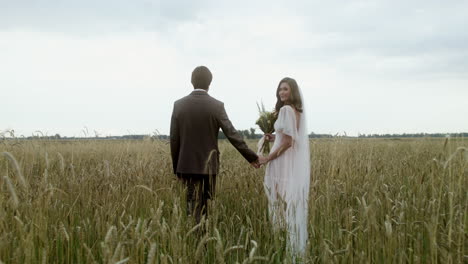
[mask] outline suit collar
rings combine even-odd
[[[195,91],[197,90],[193,91],[189,94],[192,95],[208,95],[208,92],[206,91]]]

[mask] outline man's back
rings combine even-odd
[[[189,95],[175,102],[174,107],[173,120],[171,122],[176,122],[177,132],[171,130],[171,142],[178,137],[178,157],[177,166],[174,172],[180,173],[203,174],[216,174],[219,154],[217,139],[220,126],[218,120],[218,115],[223,107],[223,103],[213,98],[203,91],[194,91]]]
[[[223,103],[211,97],[204,91],[193,91],[191,94],[175,102],[173,114],[171,120],[171,149],[174,173],[195,174],[217,174],[219,167],[219,152],[217,140],[220,127],[226,136],[234,147],[251,163],[258,159],[257,155],[249,149],[241,137],[232,125],[226,113]]]

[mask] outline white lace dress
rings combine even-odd
[[[295,111],[291,106],[285,105],[280,110],[277,120],[274,125],[276,134],[276,138],[270,152],[276,151],[280,146],[284,135],[288,135],[292,137],[293,145],[278,157],[267,164],[264,182],[265,191],[268,197],[269,203],[269,212],[274,228],[287,228],[289,235],[289,245],[293,252],[304,253],[306,248],[306,244],[308,235],[307,228],[307,207],[310,170],[309,156],[305,157],[309,152],[308,137],[306,143],[301,139],[300,130],[297,129],[297,123]],[[299,126],[301,125],[302,117],[299,120]],[[307,166],[306,170],[303,166]]]

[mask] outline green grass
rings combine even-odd
[[[200,235],[192,220],[185,216],[184,189],[172,174],[169,145],[160,141],[34,141],[7,140],[0,142],[0,217],[0,261],[4,263],[184,263],[290,263],[291,259],[286,250],[285,232],[273,233],[268,219],[267,202],[263,187],[264,169],[254,170],[227,141],[220,143],[221,155],[221,169],[217,181],[216,200],[210,204],[212,213],[206,223],[208,230],[206,236]],[[423,139],[401,140],[371,139],[323,139],[311,141],[312,174],[309,211],[309,242],[306,263],[463,263],[468,261],[467,231],[468,183],[468,143],[462,139]],[[257,142],[250,143],[253,148]]]

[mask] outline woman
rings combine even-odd
[[[308,234],[307,230],[308,204],[308,199],[310,180],[310,155],[308,134],[302,95],[297,83],[294,79],[286,77],[280,81],[276,93],[277,100],[275,111],[277,114],[277,119],[274,125],[277,136],[266,134],[266,140],[275,141],[269,154],[266,158],[266,172],[264,180],[265,189],[269,202],[269,210],[272,222],[275,228],[281,227],[286,225],[289,235],[289,247],[294,255],[298,254],[305,255]]]

